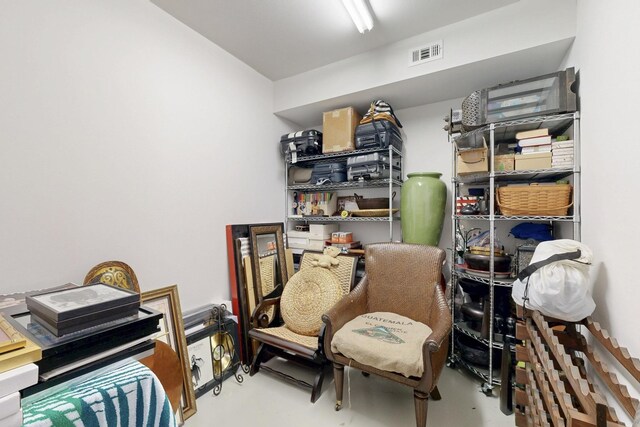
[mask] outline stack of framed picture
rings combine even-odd
[[[134,356],[142,357],[153,352],[154,343],[153,339],[158,329],[158,323],[163,314],[140,306],[135,314],[75,332],[57,336],[38,322],[34,320],[25,305],[17,305],[4,310],[4,316],[10,325],[41,349],[42,358],[34,363],[39,367],[39,383],[23,391],[23,396],[27,396],[120,360]]]
[[[31,316],[31,320],[36,322],[58,337],[123,318],[136,314],[140,305],[140,295],[135,292],[99,283],[91,285],[69,289],[50,291],[26,296],[26,304]]]

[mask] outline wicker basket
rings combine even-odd
[[[570,201],[572,186],[569,184],[545,185],[537,185],[533,184],[528,186],[506,186],[498,188],[497,197],[496,201],[503,215],[508,216],[566,216],[569,208],[573,204]]]

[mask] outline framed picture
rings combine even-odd
[[[213,383],[214,378],[213,367],[213,363],[210,340],[210,336],[206,334],[196,339],[188,345],[188,350],[190,361],[190,368],[194,393],[199,397],[211,388],[206,386]]]
[[[0,373],[17,368],[23,365],[41,360],[42,356],[42,349],[18,331],[4,318],[5,314],[0,312]]]
[[[359,209],[356,200],[355,196],[339,196],[336,203],[337,205],[336,209],[339,216],[343,210],[351,211]]]
[[[222,382],[235,373],[239,366],[237,323],[227,318],[219,322],[215,321],[203,329],[197,331],[187,337],[189,355],[193,385],[196,397],[200,397],[212,388],[215,395],[219,394]]]
[[[252,243],[250,239],[252,227],[270,227],[274,230],[279,230],[281,240],[284,232],[284,223],[261,223],[259,224],[231,224],[226,226],[227,251],[232,308],[232,312],[238,316],[238,323],[237,330],[239,339],[237,343],[237,347],[240,359],[245,366],[250,365],[254,355],[252,341],[247,334],[251,328],[250,319],[257,298],[254,286],[255,281],[247,283],[244,257],[250,256],[249,261],[246,265],[248,270],[252,270]],[[275,239],[269,239],[266,243],[275,241]]]
[[[26,340],[24,336],[23,336],[5,320],[2,314],[0,312],[0,354],[25,347],[26,345]]]
[[[141,298],[143,305],[163,313],[163,318],[160,322],[160,334],[157,339],[162,341],[169,345],[177,354],[181,363],[183,382],[183,394],[181,400],[182,417],[186,420],[196,412],[196,400],[192,385],[191,374],[191,366],[189,362],[186,339],[184,332],[183,321],[178,292],[177,285],[173,285],[166,287],[141,293]]]

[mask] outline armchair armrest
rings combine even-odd
[[[366,313],[367,309],[367,288],[368,280],[366,274],[357,285],[353,288],[351,292],[344,297],[322,316],[322,320],[326,325],[324,332],[324,351],[328,358],[333,361],[333,355],[331,351],[331,341],[335,332],[344,326],[349,321],[362,314]]]
[[[435,286],[432,306],[429,315],[429,325],[433,332],[425,339],[422,347],[424,368],[424,371],[419,388],[426,393],[430,392],[434,385],[437,384],[437,380],[444,366],[448,350],[448,340],[452,325],[451,314],[443,292],[439,286]]]
[[[451,314],[444,295],[440,287],[436,286],[434,289],[434,293],[432,307],[429,316],[429,325],[432,330],[431,334],[427,339],[425,343],[428,347],[429,351],[434,352],[439,350],[444,339],[448,338],[452,325]]]
[[[268,316],[264,313],[272,306],[276,306],[276,308],[280,308],[279,307],[282,291],[282,286],[277,286],[270,294],[265,297],[265,299],[256,306],[251,314],[250,321],[251,327],[256,328],[263,328],[269,326],[269,321]]]

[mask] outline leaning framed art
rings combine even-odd
[[[174,350],[179,357],[182,371],[183,385],[183,392],[181,402],[181,406],[184,419],[186,420],[196,412],[196,399],[193,389],[191,377],[191,367],[188,356],[186,339],[184,331],[182,313],[179,298],[177,285],[170,286],[141,293],[141,300],[143,305],[163,313],[163,317],[160,321],[160,333],[157,339],[166,343]]]

